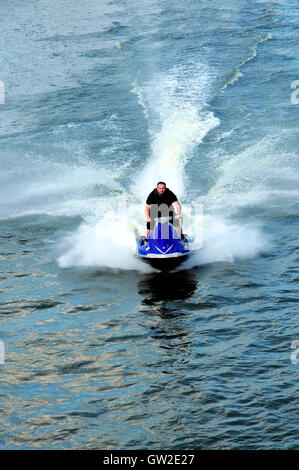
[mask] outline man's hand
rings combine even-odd
[[[175,207],[177,214],[175,215],[175,219],[180,219],[181,217],[181,206],[178,201],[174,201],[176,202],[173,202],[173,206]]]
[[[149,223],[151,219],[150,218],[150,208],[151,206],[147,204],[145,206],[145,218],[147,223]]]

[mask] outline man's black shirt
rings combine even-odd
[[[167,188],[166,189],[165,191],[160,197],[157,191],[157,189],[155,189],[150,193],[148,197],[147,196],[146,204],[150,205],[154,204],[156,205],[165,204],[169,207],[171,206],[173,202],[177,201],[177,197],[176,196],[172,191]]]

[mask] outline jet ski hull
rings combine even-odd
[[[145,241],[144,237],[137,238],[137,257],[144,262],[148,264],[155,269],[162,271],[170,271],[176,268],[188,258],[192,252],[191,247],[191,239],[188,235],[184,235],[184,240],[180,239],[176,231],[171,223],[164,224],[158,223],[149,235],[149,239]]]
[[[157,255],[157,257],[150,257],[148,256],[140,257],[141,260],[146,263],[155,269],[165,272],[173,270],[189,258],[190,254],[191,253],[188,253],[183,255],[175,257],[170,257],[164,258],[163,255]]]

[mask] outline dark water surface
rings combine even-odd
[[[0,105],[1,170],[0,175],[0,339],[6,350],[1,366],[1,449],[298,449],[298,365],[291,357],[293,341],[298,340],[298,105],[291,103],[291,82],[298,79],[297,31],[298,9],[296,2],[256,1],[163,1],[91,1],[79,6],[70,0],[60,0],[53,5],[43,0],[28,3],[14,1],[1,5],[2,36],[1,79],[5,85],[5,103]],[[204,208],[200,229],[193,234],[203,240],[199,254],[179,271],[167,274],[152,271],[135,260],[135,231],[144,231],[144,199],[158,179],[166,179],[186,210],[191,201]],[[112,205],[124,200],[131,211],[121,216]]]

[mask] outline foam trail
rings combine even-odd
[[[188,154],[191,153],[195,143],[199,143],[205,137],[209,130],[218,125],[218,120],[214,117],[212,113],[208,113],[204,118],[200,118],[195,108],[187,106],[172,114],[164,123],[160,134],[154,139],[152,157],[146,166],[140,178],[141,187],[149,191],[160,180],[167,181],[168,186],[175,189],[175,192],[180,196],[184,193],[185,181],[185,166]]]
[[[71,160],[69,152],[54,155],[49,151],[36,156],[32,166],[33,154],[29,151],[24,152],[23,159],[24,167],[14,168],[11,164],[9,154],[3,156],[2,163],[2,171],[0,175],[0,186],[2,190],[0,202],[0,218],[20,217],[28,214],[68,215],[83,215],[87,212],[91,214],[95,206],[95,198],[98,193],[98,187],[102,188],[105,192],[121,194],[124,190],[122,185],[118,183],[112,171],[101,167],[87,158],[84,152],[79,149],[75,159]]]
[[[201,203],[209,206],[209,210],[215,213],[219,212],[234,216],[240,208],[256,206],[262,208],[267,206],[267,210],[278,205],[281,211],[288,211],[298,198],[298,175],[296,171],[297,161],[297,153],[285,152],[284,142],[289,133],[280,132],[275,135],[271,134],[251,144],[244,150],[234,155],[228,155],[219,168],[219,175],[215,183],[210,189],[206,196],[200,198]],[[280,204],[283,198],[284,204]]]
[[[224,85],[222,89],[223,93],[227,87],[234,84],[237,81],[242,77],[243,77],[243,74],[240,69],[248,62],[255,58],[257,54],[257,49],[258,45],[264,42],[272,39],[272,34],[270,33],[266,33],[259,37],[260,38],[256,41],[254,43],[249,49],[249,53],[248,57],[243,60],[232,72],[227,81]]]
[[[149,124],[149,130],[152,142],[150,159],[139,174],[138,196],[145,198],[159,180],[166,181],[168,186],[172,188],[179,197],[184,193],[185,181],[185,166],[195,146],[201,142],[210,130],[219,125],[219,121],[208,108],[207,101],[212,79],[209,69],[202,65],[198,66],[189,65],[176,67],[167,74],[156,75],[153,80],[141,86],[136,83],[134,91],[138,96],[139,103],[143,106],[145,115]]]

